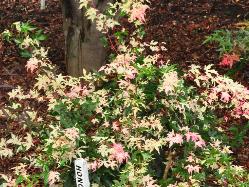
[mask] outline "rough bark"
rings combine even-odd
[[[100,32],[96,30],[96,25],[87,20],[84,16],[83,10],[80,10],[78,0],[62,0],[62,4],[64,19],[64,24],[65,46],[65,58],[68,74],[74,76],[78,76],[82,75],[83,68],[87,70],[87,71],[96,70],[105,64],[106,52],[100,40],[101,36]],[[104,11],[106,4],[108,0],[99,0],[95,2],[99,11]]]

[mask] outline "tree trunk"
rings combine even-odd
[[[94,70],[98,70],[101,66],[105,64],[106,52],[100,40],[102,34],[96,29],[96,25],[87,20],[84,15],[84,11],[80,10],[78,0],[62,0],[62,4],[64,20],[65,49],[65,58],[67,70],[69,75],[78,77],[78,76],[82,75],[83,68],[89,71]],[[96,4],[98,10],[103,11],[106,6],[107,0],[98,0]]]

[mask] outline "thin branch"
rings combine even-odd
[[[0,90],[1,88],[6,89],[13,89],[14,87],[15,86],[7,85],[0,85]]]
[[[168,160],[166,165],[165,168],[163,176],[163,179],[166,180],[168,175],[168,173],[170,169],[173,164],[173,158],[175,154],[175,151],[171,151],[170,149],[168,156],[167,155],[167,160]]]

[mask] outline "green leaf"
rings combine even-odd
[[[39,41],[43,41],[47,39],[47,36],[43,34],[40,35],[35,38],[35,39]]]
[[[21,57],[26,58],[31,58],[32,56],[32,55],[29,51],[25,50],[24,50],[20,52]]]
[[[29,33],[27,32],[32,31],[36,29],[37,28],[31,25],[31,24],[27,22],[28,23],[21,23],[21,32],[25,33]]]
[[[24,178],[22,176],[18,176],[18,178],[16,180],[16,184],[21,184],[23,182]]]
[[[103,35],[100,39],[100,40],[104,47],[107,47],[108,45],[108,41],[106,37],[104,36]]]

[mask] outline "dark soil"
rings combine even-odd
[[[57,64],[61,73],[65,74],[64,53],[64,46],[63,23],[62,14],[59,0],[52,0],[46,1],[47,7],[45,10],[40,11],[40,1],[36,1],[33,3],[27,0],[12,1],[8,0],[2,0],[0,3],[0,34],[6,29],[10,29],[12,23],[19,21],[24,22],[28,21],[33,25],[44,30],[44,33],[48,36],[48,40],[42,43],[42,46],[49,48],[48,58],[55,64]],[[33,79],[31,74],[27,73],[25,66],[28,59],[21,58],[17,49],[14,44],[10,44],[0,40],[0,111],[7,102],[8,104],[8,99],[7,92],[19,85],[24,88],[28,89],[32,85],[31,82]],[[6,138],[10,132],[14,132],[16,134],[24,134],[21,131],[21,124],[14,122],[10,124],[6,122],[8,119],[0,119],[0,138]],[[10,169],[18,163],[21,158],[26,155],[19,154],[10,159],[0,159],[0,173],[12,173]],[[31,154],[32,150],[30,150]]]
[[[149,42],[149,41],[153,40],[161,42],[166,42],[166,47],[168,50],[162,55],[165,61],[169,60],[173,63],[186,70],[189,65],[193,64],[204,65],[213,64],[216,69],[221,73],[226,73],[226,71],[219,66],[220,59],[216,45],[207,45],[203,43],[207,36],[208,36],[216,30],[223,29],[236,29],[235,24],[249,19],[249,1],[247,0],[240,1],[224,0],[151,0],[152,5],[147,18],[147,23],[145,28],[146,32],[146,36],[145,40]],[[249,169],[249,131],[247,131],[243,144],[240,148],[232,150],[236,158],[236,163],[244,166]],[[249,85],[249,79],[246,78],[249,71],[249,62],[244,69],[232,77],[241,82],[245,85]]]
[[[64,48],[63,23],[61,10],[59,0],[53,0],[47,1],[47,9],[41,11],[39,1],[35,1],[36,3],[24,0],[10,2],[9,0],[4,0],[0,2],[0,30],[1,34],[5,29],[10,29],[12,23],[19,21],[26,22],[28,21],[32,24],[39,28],[43,29],[45,34],[48,35],[48,40],[41,44],[49,49],[49,57],[53,63],[57,64],[61,71],[65,73],[64,56]],[[0,40],[0,108],[7,101],[6,93],[14,87],[18,85],[27,86],[30,82],[30,77],[27,73],[25,67],[26,63],[26,59],[20,57],[18,52],[14,45],[4,42]]]
[[[165,53],[165,57],[178,64],[183,67],[187,66],[194,63],[201,64],[208,64],[210,63],[217,64],[219,61],[215,46],[211,47],[203,44],[205,37],[211,34],[214,30],[226,28],[225,29],[234,27],[234,24],[249,18],[249,0],[246,4],[239,1],[241,3],[233,3],[226,0],[173,0],[152,0],[152,5],[149,14],[146,28],[147,38],[148,41],[153,40],[166,42],[168,51]]]

